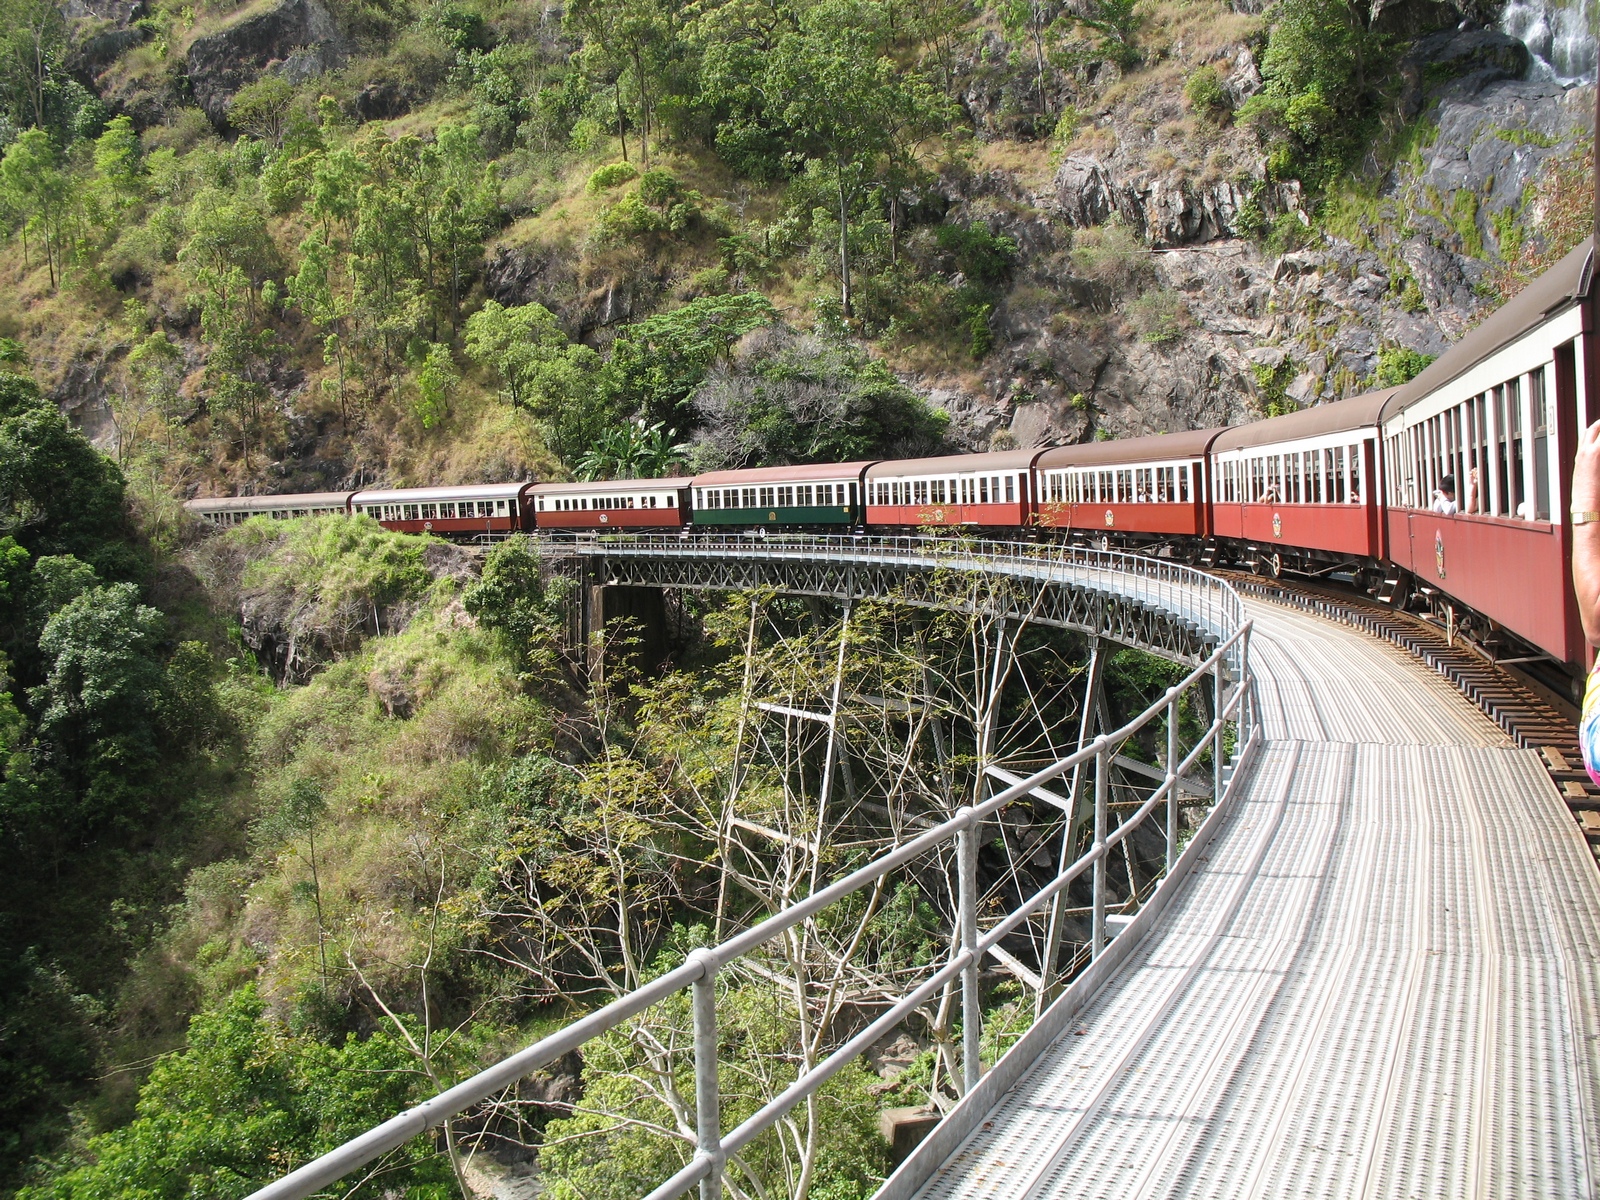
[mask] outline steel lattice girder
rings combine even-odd
[[[889,598],[919,607],[956,607],[965,610],[986,605],[955,604],[937,589],[938,579],[959,569],[940,563],[899,560],[875,561],[866,553],[858,561],[833,556],[815,559],[755,553],[747,556],[699,551],[694,546],[622,549],[601,543],[551,546],[556,556],[573,555],[582,559],[594,584],[722,591],[770,589],[789,594],[839,599]],[[1217,637],[1189,617],[1110,590],[1063,583],[1007,569],[998,562],[990,569],[1001,572],[1011,588],[1005,608],[1040,624],[1078,631],[1194,666],[1205,659],[1217,643]]]

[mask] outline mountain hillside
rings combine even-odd
[[[1235,422],[1405,381],[1590,231],[1596,53],[1581,8],[1537,0],[648,0],[0,0],[0,852],[0,1194],[57,1200],[240,1195],[627,985],[669,967],[723,924],[729,894],[756,913],[784,898],[718,856],[726,825],[706,797],[740,794],[747,691],[792,695],[837,660],[867,698],[930,686],[911,658],[985,644],[986,633],[859,609],[848,661],[818,610],[769,596],[684,604],[676,661],[646,673],[622,656],[590,687],[563,622],[570,587],[521,539],[481,556],[344,517],[249,523],[214,535],[183,515],[187,497],[411,484],[598,477],[1077,442]],[[345,1195],[501,1195],[535,1161],[544,1195],[638,1196],[682,1162],[682,1097],[654,1045],[683,1043],[685,1013],[666,1007],[635,1040],[618,1034],[528,1082],[496,1113],[403,1149]],[[833,1079],[795,1137],[750,1149],[749,1194],[859,1198],[888,1170],[880,1110],[954,1103],[952,1009]],[[754,1098],[794,1078],[804,1030],[765,975],[728,979],[729,1057]],[[939,899],[909,884],[855,920],[879,990],[940,951]],[[1068,694],[1087,657],[1077,640],[1041,635],[1025,667],[1036,695]],[[1164,666],[1127,654],[1114,665],[1113,717],[1132,715],[1172,682]],[[987,997],[986,1055],[1027,1025],[1032,1004],[1003,982]],[[942,758],[896,775],[935,813],[963,794]],[[798,819],[755,780],[747,819],[758,832]],[[776,843],[819,846],[799,822]]]

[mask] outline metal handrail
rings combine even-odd
[[[1256,724],[1248,665],[1250,622],[1241,622],[1200,665],[1130,722],[981,803],[963,807],[953,817],[719,945],[693,950],[680,966],[432,1098],[400,1114],[253,1193],[249,1200],[299,1200],[504,1089],[684,988],[692,988],[697,1126],[697,1150],[688,1164],[648,1195],[648,1200],[669,1200],[700,1183],[702,1200],[717,1200],[726,1157],[739,1151],[952,980],[961,977],[963,1004],[963,1091],[971,1092],[981,1077],[979,964],[985,954],[1085,872],[1093,870],[1091,955],[1097,959],[1105,948],[1107,864],[1110,853],[1167,800],[1166,865],[1169,877],[1177,857],[1177,801],[1183,776],[1212,748],[1214,811],[1222,806],[1233,777],[1224,780],[1223,731],[1231,719],[1238,723],[1236,749],[1249,743]],[[721,1133],[714,982],[719,970],[829,906],[955,837],[958,844],[958,943],[945,964],[736,1128]],[[978,930],[978,826],[1007,806],[1091,759],[1095,765],[1094,837],[1089,849],[981,937]],[[1112,829],[1107,829],[1109,779],[1115,747],[1164,714],[1167,723],[1168,751],[1164,781],[1135,812]],[[1209,677],[1214,689],[1213,720],[1188,756],[1176,762],[1177,705],[1183,693]],[[1230,657],[1238,664],[1230,694],[1226,683]],[[918,544],[933,539],[878,539]]]
[[[979,569],[1040,578],[1062,584],[1089,587],[1104,585],[1106,576],[1132,577],[1153,586],[1141,598],[1155,606],[1196,619],[1220,638],[1243,624],[1243,605],[1236,591],[1222,579],[1185,564],[1130,552],[1042,542],[963,540],[930,535],[870,535],[709,533],[687,532],[676,534],[603,533],[560,538],[541,536],[541,550],[552,555],[601,553],[623,557],[653,557],[666,553],[721,557],[817,560],[850,563],[918,565],[936,569]]]

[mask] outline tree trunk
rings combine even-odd
[[[838,182],[840,233],[841,289],[841,301],[844,315],[847,319],[853,316],[851,297],[850,269],[848,243],[848,226],[846,192],[843,175],[844,169],[842,164],[839,168]]]
[[[622,159],[625,163],[629,161],[625,130],[625,114],[621,98],[620,81],[620,76],[615,86],[618,131],[621,148]]]

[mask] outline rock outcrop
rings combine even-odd
[[[261,11],[251,11],[217,31],[196,38],[187,51],[185,62],[190,87],[196,102],[219,129],[227,129],[227,110],[235,93],[267,71],[281,72],[297,83],[340,65],[348,54],[347,46],[331,13],[317,0],[280,0]]]

